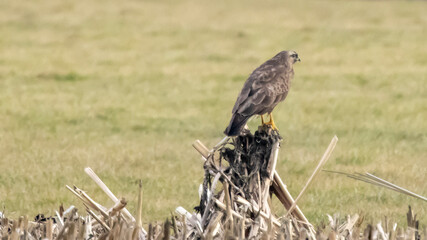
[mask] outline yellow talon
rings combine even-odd
[[[272,114],[273,113],[269,113],[269,118],[270,118],[269,122],[264,122],[263,116],[261,114],[262,124],[265,125],[271,125],[272,129],[278,131],[277,125],[276,127]]]

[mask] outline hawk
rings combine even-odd
[[[277,129],[272,116],[272,111],[279,102],[284,101],[288,93],[291,84],[291,80],[294,75],[293,66],[296,62],[301,61],[295,51],[282,51],[255,69],[246,81],[241,91],[233,108],[230,122],[224,133],[228,136],[238,136],[251,116],[260,115],[261,117],[262,124],[269,124],[275,131]],[[264,122],[263,115],[269,113],[269,122]]]

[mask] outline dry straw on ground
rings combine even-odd
[[[249,133],[233,139],[226,138],[211,150],[198,141],[193,145],[205,161],[204,168],[204,181],[199,190],[200,204],[195,208],[196,212],[192,214],[180,206],[176,210],[176,214],[162,224],[149,224],[147,230],[142,227],[142,187],[140,182],[136,219],[126,208],[127,203],[125,199],[118,199],[89,167],[84,170],[116,204],[110,207],[105,207],[96,202],[85,192],[77,187],[66,186],[85,206],[86,216],[81,216],[73,206],[65,210],[61,207],[55,216],[47,218],[40,216],[33,221],[24,216],[15,221],[2,216],[0,223],[0,236],[4,239],[284,239],[288,240],[297,239],[407,239],[426,239],[426,229],[421,230],[419,223],[410,208],[407,215],[408,225],[406,229],[398,227],[388,219],[375,225],[363,223],[364,218],[356,215],[342,219],[328,215],[329,224],[313,227],[299,208],[297,202],[330,156],[338,140],[335,136],[315,170],[298,197],[294,200],[275,169],[281,138],[278,134],[267,127],[262,127],[253,135]],[[271,198],[273,193],[288,211],[284,216],[278,217],[271,210]]]

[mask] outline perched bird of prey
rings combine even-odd
[[[275,131],[277,129],[271,113],[275,107],[279,102],[284,101],[288,93],[292,79],[294,75],[293,64],[300,60],[297,53],[294,51],[281,51],[278,54],[255,69],[246,81],[239,95],[232,111],[232,117],[228,126],[224,132],[228,136],[238,136],[251,116],[261,115],[262,124],[269,124]],[[263,115],[269,113],[270,122],[264,122]]]

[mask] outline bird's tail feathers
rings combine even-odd
[[[232,117],[228,127],[225,129],[224,133],[228,136],[236,136],[240,134],[246,123],[250,117],[251,116],[245,116],[238,113],[234,113]]]

